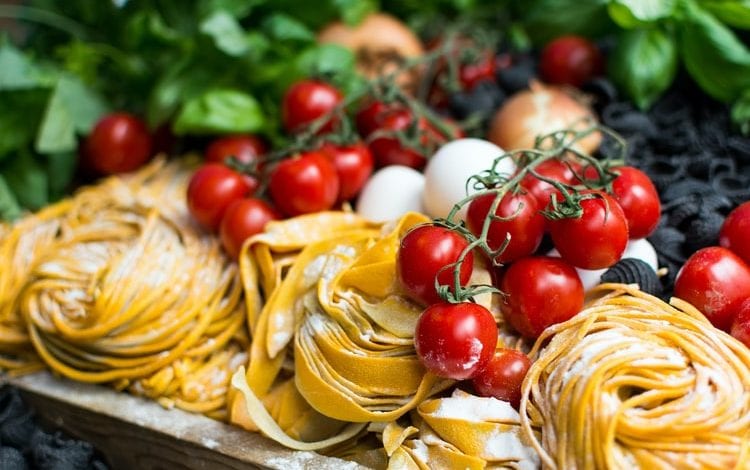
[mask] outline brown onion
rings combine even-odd
[[[353,27],[337,22],[327,25],[318,35],[318,42],[338,44],[351,49],[355,52],[358,70],[367,77],[371,78],[391,72],[406,59],[421,56],[424,52],[424,48],[417,35],[402,22],[393,16],[382,13],[371,13],[361,23]],[[399,78],[399,82],[413,82],[414,76],[412,74]]]
[[[589,107],[575,99],[560,88],[543,85],[537,82],[532,82],[529,89],[517,93],[507,100],[494,116],[489,131],[488,139],[506,150],[512,150],[533,148],[536,137],[568,128],[584,130],[597,120]],[[578,142],[575,148],[591,155],[601,144],[601,133],[594,132]]]

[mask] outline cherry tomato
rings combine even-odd
[[[613,194],[620,205],[626,217],[628,224],[629,238],[634,239],[645,238],[653,233],[659,222],[661,214],[661,206],[658,192],[650,178],[643,172],[635,167],[624,166],[611,169],[619,175],[612,182]]]
[[[600,191],[585,191],[581,194],[593,194],[597,197],[582,200],[581,205],[583,212],[579,218],[566,218],[549,221],[551,237],[554,244],[563,259],[577,267],[590,270],[605,268],[611,266],[621,259],[629,239],[627,221],[624,213],[618,202],[612,196]]]
[[[458,380],[470,378],[485,366],[492,356],[497,344],[498,332],[494,317],[486,308],[474,303],[465,302],[456,304],[439,303],[429,306],[419,317],[415,331],[415,346],[417,355],[427,369],[438,376]]]
[[[462,85],[465,90],[473,90],[476,85],[483,81],[494,81],[496,69],[495,55],[491,51],[487,51],[480,56],[476,61],[464,63],[459,68],[459,79]]]
[[[355,119],[356,126],[359,133],[364,139],[381,126],[383,117],[388,114],[389,111],[395,108],[380,101],[374,100],[365,103],[356,114]]]
[[[401,285],[407,294],[414,299],[426,305],[437,303],[442,301],[435,289],[435,283],[436,275],[441,285],[454,286],[452,266],[447,269],[443,268],[457,261],[463,250],[468,246],[468,242],[459,234],[446,228],[432,225],[422,225],[411,230],[402,238],[397,257],[397,274]],[[462,263],[459,276],[461,285],[467,285],[473,270],[473,254],[469,252]]]
[[[576,36],[564,36],[556,39],[547,44],[541,54],[539,66],[542,78],[549,83],[569,85],[579,87],[590,79],[603,73],[604,63],[601,53],[595,44],[584,38]]]
[[[526,338],[535,339],[549,326],[568,320],[580,311],[583,305],[584,297],[583,285],[574,267],[560,258],[533,256],[518,260],[508,267],[502,279],[500,288],[505,294],[500,307],[505,319],[512,327]]]
[[[102,174],[113,174],[133,171],[143,165],[152,156],[152,138],[145,124],[135,116],[125,113],[110,113],[99,120],[84,143],[84,156],[93,169]]]
[[[282,122],[285,129],[289,132],[297,132],[317,119],[330,112],[343,101],[343,96],[339,90],[329,84],[315,80],[302,80],[292,85],[285,94],[282,105]],[[319,133],[329,132],[333,130],[336,121],[333,117],[320,129]]]
[[[570,164],[558,159],[550,159],[540,163],[535,167],[534,171],[544,177],[566,184],[574,184],[576,177],[574,170],[578,171],[578,164]],[[527,173],[521,181],[521,186],[537,200],[537,204],[540,210],[545,209],[550,201],[550,195],[557,189],[549,183],[540,179],[529,173]]]
[[[384,131],[394,135],[380,136],[370,141],[369,146],[378,167],[393,165],[402,165],[421,170],[426,164],[426,154],[430,154],[441,144],[451,139],[444,135],[423,118],[419,118],[416,125],[419,133],[418,144],[423,150],[417,150],[402,144],[397,135],[408,131],[414,120],[413,114],[408,109],[396,109],[387,112],[385,115],[381,115],[381,124],[377,131]],[[446,126],[452,129],[454,135],[450,138],[457,138],[462,136],[462,131],[450,121],[445,121]]]
[[[733,209],[725,220],[720,231],[719,240],[720,245],[731,250],[750,265],[750,200]]]
[[[206,162],[224,163],[230,157],[234,157],[240,162],[244,164],[249,164],[255,161],[267,151],[266,145],[259,137],[252,135],[231,135],[216,139],[210,143],[206,149],[205,158]]]
[[[501,348],[495,351],[492,357],[484,368],[472,378],[472,384],[480,396],[491,397],[510,402],[513,407],[518,409],[521,398],[522,383],[531,365],[531,361],[527,355],[517,350]]]
[[[220,235],[224,248],[232,258],[237,258],[245,240],[254,235],[263,231],[267,223],[272,220],[277,220],[281,218],[280,214],[268,204],[262,200],[255,198],[243,198],[232,202],[227,208],[220,224]]]
[[[250,187],[242,175],[221,164],[209,163],[204,165],[195,172],[190,180],[187,192],[187,202],[190,213],[202,226],[211,230],[217,229],[227,208],[233,201],[241,199],[249,193]]]
[[[750,296],[744,300],[737,311],[736,315],[732,324],[730,332],[733,337],[743,343],[746,347],[750,348]]]
[[[703,313],[716,328],[728,331],[743,301],[750,296],[750,267],[740,258],[728,249],[721,247],[708,247],[699,250],[689,257],[678,273],[674,284],[674,295],[690,303]]]
[[[319,152],[309,152],[283,161],[273,170],[270,177],[269,190],[274,203],[284,214],[291,216],[328,210],[333,207],[337,199],[339,191],[339,179],[334,164],[323,154]]]
[[[506,192],[493,214],[508,220],[492,220],[487,234],[487,243],[492,250],[497,250],[505,243],[506,237],[510,234],[510,240],[504,251],[495,258],[496,262],[507,263],[531,254],[538,248],[544,234],[545,224],[545,218],[539,213],[536,200],[533,195],[521,193],[515,195]],[[481,234],[484,222],[496,197],[496,194],[488,193],[474,199],[469,205],[466,218],[467,226],[471,232],[478,236]]]
[[[358,194],[373,172],[374,164],[374,159],[368,147],[361,143],[345,146],[339,146],[327,143],[319,150],[330,158],[334,165],[340,182],[339,195],[337,201],[342,202],[352,199]]]

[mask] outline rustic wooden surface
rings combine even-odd
[[[11,383],[20,389],[25,399],[35,410],[39,419],[63,429],[72,436],[89,441],[102,452],[113,469],[171,470],[176,469],[237,470],[266,468],[291,470],[364,469],[355,463],[325,457],[312,452],[291,451],[256,433],[251,433],[205,417],[175,409],[166,410],[154,402],[114,391],[102,386],[77,383],[43,372],[13,379]]]

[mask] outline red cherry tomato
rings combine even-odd
[[[134,116],[126,113],[110,113],[99,120],[84,143],[84,154],[87,161],[93,169],[102,174],[113,174],[133,171],[143,165],[152,156],[152,138],[147,127],[141,120]]]
[[[333,207],[337,199],[339,191],[339,181],[335,166],[326,156],[319,152],[308,152],[299,156],[282,161],[273,171],[270,177],[269,190],[274,203],[284,214],[291,216],[328,210]]]
[[[390,106],[380,101],[368,101],[360,108],[355,117],[355,123],[359,133],[364,139],[381,126],[383,117],[388,114],[389,111],[395,109],[393,106]]]
[[[690,256],[678,273],[674,284],[674,295],[690,303],[703,313],[716,328],[728,331],[737,313],[742,302],[750,296],[750,267],[740,258],[728,249],[721,247],[708,247],[699,250]]]
[[[582,309],[584,298],[584,290],[580,279],[574,267],[559,258],[532,256],[518,260],[508,267],[501,281],[500,289],[506,294],[501,305],[501,310],[506,320],[514,329],[527,338],[535,339],[549,326],[568,320]]]
[[[608,194],[600,191],[586,191],[582,194],[595,194],[596,197],[582,200],[581,204],[583,211],[581,217],[552,220],[548,222],[553,243],[564,260],[577,267],[591,270],[605,268],[611,266],[621,259],[624,252],[629,238],[627,221],[624,213],[618,202]]]
[[[510,402],[513,407],[518,409],[520,403],[522,383],[531,365],[531,361],[527,355],[517,350],[501,348],[496,350],[492,357],[481,371],[472,378],[472,383],[477,393],[482,396],[491,397]]]
[[[738,310],[732,324],[730,332],[733,337],[743,343],[746,347],[750,348],[750,297],[749,297],[743,301]]]
[[[361,143],[345,146],[339,146],[327,143],[319,150],[331,159],[336,169],[340,184],[338,202],[343,202],[354,198],[359,192],[372,174],[374,165],[374,159],[368,147]]]
[[[728,216],[725,220],[720,231],[719,240],[720,245],[731,250],[750,265],[750,200],[740,205],[730,212]]]
[[[475,61],[462,64],[459,68],[459,79],[462,85],[465,90],[472,90],[479,83],[483,81],[494,81],[496,69],[495,55],[490,51],[484,53]]]
[[[439,303],[429,306],[419,317],[415,331],[415,346],[417,355],[427,369],[438,376],[458,380],[470,378],[485,366],[492,356],[497,344],[498,330],[492,314],[485,308],[477,304],[465,302],[456,304]]]
[[[243,198],[232,202],[227,208],[220,224],[220,235],[224,248],[233,259],[238,257],[244,241],[254,235],[263,231],[267,223],[272,220],[277,220],[281,218],[280,214],[266,202],[255,198]]]
[[[564,36],[556,39],[547,44],[541,54],[539,66],[542,78],[549,83],[569,85],[579,87],[590,79],[603,73],[604,63],[601,53],[595,44],[584,38],[576,36]]]
[[[417,139],[422,151],[403,145],[396,134],[408,132],[414,121],[413,113],[406,109],[389,110],[385,115],[381,115],[381,122],[378,131],[383,131],[390,134],[375,138],[368,144],[378,167],[393,165],[402,165],[421,170],[426,164],[426,153],[431,153],[440,145],[453,138],[457,138],[463,135],[462,130],[446,119],[445,124],[453,130],[453,136],[445,136],[423,118],[417,120],[417,127],[419,135]]]
[[[285,94],[282,105],[282,123],[287,132],[297,132],[317,119],[330,112],[343,101],[343,96],[339,90],[329,84],[315,80],[303,80],[292,85]],[[332,132],[336,120],[332,118],[324,124],[318,133]]]
[[[550,159],[540,163],[535,167],[534,171],[546,178],[566,184],[574,184],[576,177],[574,170],[578,171],[579,165],[571,163],[570,164],[558,159]],[[550,199],[550,195],[557,190],[553,185],[542,180],[527,172],[521,182],[521,186],[537,200],[537,204],[540,210],[546,209]]]
[[[460,235],[446,228],[430,225],[423,225],[415,228],[410,231],[402,238],[397,257],[397,274],[401,285],[407,294],[414,299],[426,305],[437,303],[442,301],[435,289],[435,283],[436,275],[441,285],[453,286],[453,273],[452,268],[441,270],[445,267],[456,262],[464,249],[468,246],[468,242]],[[459,276],[461,285],[467,285],[473,269],[473,254],[469,252],[462,263]]]
[[[653,233],[659,222],[661,214],[661,206],[658,192],[650,178],[640,170],[629,166],[624,166],[611,169],[616,173],[620,174],[614,180],[612,184],[614,196],[622,208],[628,222],[629,238],[634,239],[645,238]]]
[[[194,219],[206,228],[213,230],[217,229],[227,208],[233,201],[241,199],[249,193],[250,187],[242,175],[221,164],[209,163],[204,165],[195,172],[190,180],[187,192],[187,202],[189,210]]]
[[[544,234],[545,224],[545,218],[539,213],[536,200],[533,195],[521,193],[515,195],[506,192],[493,214],[508,220],[492,220],[487,234],[487,243],[492,250],[498,250],[505,242],[508,234],[511,238],[504,251],[496,257],[496,262],[505,263],[530,255],[538,248]],[[481,234],[485,220],[496,197],[495,194],[490,193],[475,198],[469,205],[466,218],[467,226],[471,232],[478,236]]]
[[[211,142],[206,149],[205,158],[206,162],[225,163],[229,157],[234,157],[240,162],[244,164],[249,164],[255,161],[267,151],[266,144],[259,137],[252,135],[232,135],[219,138]]]

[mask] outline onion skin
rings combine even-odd
[[[492,121],[487,139],[507,150],[529,149],[533,147],[537,136],[572,127],[578,130],[586,129],[590,125],[582,120],[587,118],[596,123],[596,117],[590,109],[559,88],[544,85],[534,82],[529,89],[516,93],[497,111]],[[595,132],[577,142],[575,148],[590,155],[597,150],[601,142],[601,133]]]
[[[318,35],[318,43],[338,44],[350,49],[355,52],[358,71],[368,78],[373,78],[393,71],[406,59],[421,56],[424,52],[424,48],[417,35],[402,22],[393,16],[382,13],[371,13],[361,23],[353,27],[340,22],[335,22],[328,25],[321,30]],[[413,85],[417,76],[413,73],[405,74],[397,79],[401,85]]]

